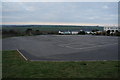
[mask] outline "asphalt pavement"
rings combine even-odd
[[[37,36],[29,36],[15,37],[2,39],[2,50],[16,50],[18,49],[28,60],[35,61],[80,61],[97,60],[118,60],[118,37],[106,36],[101,36],[83,35],[41,35]]]

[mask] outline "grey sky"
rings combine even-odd
[[[99,25],[110,25],[117,24],[118,10],[118,3],[116,2],[3,2],[2,5],[2,16],[3,24],[42,24],[49,23],[56,24],[54,23],[74,24],[87,25],[85,24],[94,25],[92,24]]]

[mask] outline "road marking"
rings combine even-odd
[[[70,48],[75,49],[88,49],[97,47],[101,47],[106,46],[118,44],[119,43],[113,43],[115,44],[110,44],[100,45],[89,47],[77,48],[65,45],[58,45],[58,46]]]
[[[21,56],[27,61],[28,60],[17,48],[17,52],[20,53]]]

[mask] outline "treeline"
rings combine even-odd
[[[26,29],[25,31],[21,31],[12,29],[8,30],[3,29],[2,32],[2,36],[5,37],[19,36],[26,36],[39,35],[49,35],[54,34],[55,35],[59,35],[58,31],[44,31],[34,30],[31,28]],[[99,35],[112,36],[120,36],[120,32],[118,30],[114,31],[109,31],[111,30],[105,31],[100,31],[96,29],[94,30],[93,30],[89,33],[88,34],[85,30],[84,32],[83,30],[78,32],[78,35],[87,35],[85,34],[92,35]]]
[[[112,36],[120,36],[120,33],[117,29],[116,31],[112,30],[113,31],[107,30],[109,31],[91,31],[93,32],[90,34],[94,35],[99,35]]]
[[[30,28],[29,28],[25,31],[25,35],[40,35],[53,34],[58,34],[58,31],[45,31],[33,30]]]
[[[2,36],[5,37],[19,36],[28,36],[37,35],[41,35],[54,34],[58,34],[58,31],[44,31],[34,30],[30,28],[29,28],[24,31],[18,31],[13,29],[7,30],[3,29],[2,32]]]

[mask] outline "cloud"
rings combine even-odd
[[[100,19],[100,17],[98,16],[94,16],[92,17],[88,17],[88,19],[93,20]]]
[[[109,7],[106,5],[105,4],[102,8],[104,9],[108,9]]]
[[[34,22],[32,23],[41,22],[60,23],[83,23],[106,24],[111,24],[117,23],[116,20],[118,19],[114,16],[117,15],[117,3],[106,3],[88,2],[84,3],[80,2],[69,3],[69,2],[64,3],[64,2],[45,2],[37,2],[39,3],[31,2],[24,2],[26,3],[18,2],[10,3],[4,2],[2,6],[3,6],[3,13],[2,11],[4,18],[4,22],[12,22],[14,23],[19,22],[19,23],[26,22]]]
[[[118,2],[120,0],[2,0],[2,2]]]

